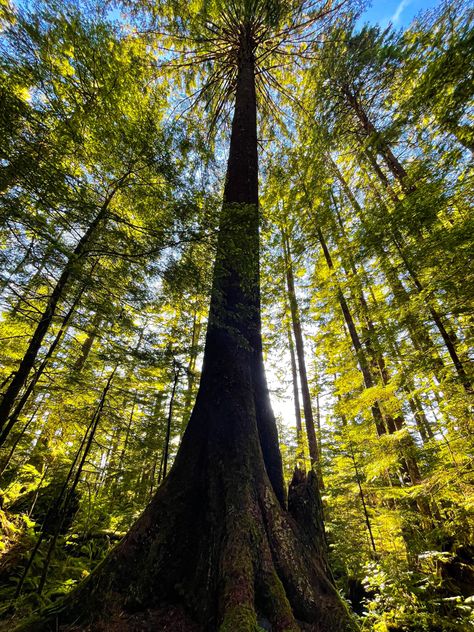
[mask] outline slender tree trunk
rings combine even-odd
[[[10,282],[15,276],[19,274],[29,259],[34,246],[36,240],[36,236],[33,236],[29,243],[24,255],[15,267],[15,268],[0,284],[0,295],[3,294],[4,290],[9,286]]]
[[[356,481],[358,486],[360,499],[362,504],[365,522],[369,535],[372,548],[374,553],[376,553],[376,547],[371,524],[366,503],[365,496],[363,491],[361,479],[359,471],[353,449],[352,445],[350,445],[350,452],[355,472]]]
[[[4,473],[8,466],[12,458],[19,443],[34,420],[39,409],[41,404],[41,402],[36,405],[36,406],[33,412],[23,427],[14,441],[8,454],[5,460],[2,464],[0,472],[0,477]]]
[[[167,421],[166,433],[164,446],[163,459],[163,478],[165,478],[167,474],[170,442],[173,417],[173,413],[175,397],[178,384],[182,368],[174,363],[174,375],[172,388],[170,397]]]
[[[81,347],[81,351],[79,356],[74,364],[73,369],[73,373],[80,373],[82,370],[88,358],[98,334],[102,320],[101,313],[97,312],[92,319],[89,332]]]
[[[360,279],[361,275],[358,269],[351,252],[350,243],[346,236],[344,224],[341,216],[334,196],[332,196],[333,204],[343,242],[343,252],[348,258],[351,272],[357,283],[357,296],[364,322],[366,327],[365,344],[368,353],[372,360],[373,365],[379,374],[384,386],[389,384],[391,377],[387,367],[384,355],[379,346],[377,331],[370,314],[370,310]],[[415,400],[411,393],[410,389],[403,387],[409,405],[416,422],[417,427],[424,442],[428,441],[427,429],[429,425],[419,399]],[[405,426],[404,420],[400,415],[393,425],[394,428]],[[395,347],[398,356],[400,356],[395,340],[391,340],[392,353]],[[419,473],[417,466],[412,474]],[[346,275],[349,275],[349,271],[345,268]],[[408,379],[404,374],[404,383]],[[414,452],[413,448],[409,451]]]
[[[40,365],[33,376],[7,421],[5,426],[0,434],[0,449],[4,444],[12,429],[18,420],[35,387],[48,364],[50,359],[66,331],[69,321],[73,314],[82,295],[85,288],[83,287],[76,297],[73,303],[63,319],[61,326]]]
[[[131,430],[133,422],[136,405],[138,397],[138,391],[136,388],[134,391],[132,403],[127,425],[123,445],[120,454],[117,468],[119,476],[123,473],[125,456],[128,448]]]
[[[93,221],[79,241],[67,262],[48,300],[45,308],[36,327],[24,356],[13,378],[3,396],[0,406],[0,430],[4,427],[17,396],[25,384],[39,352],[44,338],[47,333],[55,315],[58,302],[63,299],[66,287],[72,276],[75,267],[86,252],[87,247],[99,224],[105,215],[113,194],[112,192],[107,198]]]
[[[337,297],[359,365],[364,381],[365,388],[369,389],[375,385],[368,360],[348,304],[339,284],[337,284]],[[384,435],[387,431],[384,420],[383,415],[378,402],[374,402],[371,409],[378,436]],[[321,245],[328,268],[333,272],[334,268],[333,261],[322,232],[320,228],[316,224],[316,232]]]
[[[348,304],[339,285],[337,291],[338,298],[355,352],[356,352],[366,388],[370,388],[375,385],[369,361],[362,343]],[[411,437],[408,433],[401,441],[401,465],[410,478],[412,484],[420,483],[421,477],[415,456],[415,447]],[[372,406],[372,412],[378,436],[381,436],[386,433],[392,434],[403,427],[403,418],[394,419],[383,414],[377,401]],[[324,237],[320,228],[316,225],[316,231],[329,269],[333,271],[334,265]],[[383,362],[382,369],[387,380],[388,375]]]
[[[78,484],[87,458],[90,452],[106,400],[109,391],[117,368],[116,366],[111,373],[103,390],[100,400],[89,429],[87,441],[74,477],[71,487],[67,493],[64,501],[61,505],[61,509],[58,516],[53,536],[50,542],[46,556],[44,560],[42,571],[38,585],[37,592],[41,596],[45,584],[49,568],[59,535],[63,526],[65,516]]]
[[[302,424],[300,403],[298,383],[298,374],[293,339],[290,326],[288,323],[287,330],[288,341],[290,356],[290,360],[292,377],[293,397],[295,411],[296,433],[298,446],[297,453],[297,459],[305,458],[302,449]]]
[[[454,334],[450,334],[441,316],[433,304],[433,300],[426,296],[425,289],[414,266],[408,259],[406,255],[404,246],[403,239],[398,230],[394,230],[392,236],[392,240],[401,259],[412,281],[418,294],[425,294],[425,299],[428,311],[440,334],[462,385],[468,394],[473,394],[473,387],[471,381],[464,368],[464,364],[459,355],[456,346],[456,338]],[[380,170],[374,158],[371,163],[382,183],[385,187],[389,186],[386,179],[380,176]]]
[[[184,400],[183,426],[185,427],[188,422],[191,413],[192,399],[194,392],[196,380],[196,363],[198,355],[198,345],[201,334],[202,324],[197,308],[193,317],[193,322],[189,360],[187,368],[187,387]]]
[[[45,526],[53,520],[58,520],[61,514],[60,510],[62,506],[68,490],[69,484],[74,474],[75,469],[90,432],[95,422],[97,411],[96,409],[81,441],[79,448],[76,453],[72,462],[65,480],[62,485],[58,495],[50,507],[43,522],[41,530],[34,547],[32,550],[17,586],[15,593],[15,598],[18,598],[22,591],[25,580],[42,543],[47,535]]]
[[[416,423],[416,425],[422,439],[423,443],[427,443],[430,440],[434,439],[434,434],[430,423],[425,413],[423,405],[419,396],[414,393],[415,389],[413,383],[410,383],[407,387],[407,391],[409,404]]]
[[[344,90],[347,101],[359,120],[361,127],[364,132],[371,140],[372,145],[384,161],[392,174],[399,183],[402,189],[406,194],[415,191],[415,186],[408,182],[407,173],[403,166],[393,153],[388,143],[383,139],[366,113],[360,102],[347,85]]]
[[[294,278],[289,239],[285,232],[282,231],[283,246],[288,297],[295,341],[303,405],[304,417],[311,463],[316,469],[321,486],[323,485],[319,457],[319,451],[316,433],[308,379],[307,375],[303,336],[299,311],[295,289]]]
[[[464,365],[457,351],[457,338],[454,333],[449,333],[446,325],[444,324],[443,319],[434,306],[432,301],[427,295],[425,299],[430,314],[439,332],[458,375],[461,383],[467,393],[472,394],[473,390],[472,383],[465,370]],[[416,271],[406,256],[400,239],[395,234],[393,241],[403,263],[411,278],[416,289],[417,293],[426,295],[424,287]]]
[[[319,461],[322,467],[322,433],[321,420],[320,399],[319,392],[316,396],[316,427],[318,447],[318,451]]]
[[[404,309],[404,320],[411,337],[416,348],[427,351],[429,360],[433,365],[433,370],[438,380],[442,382],[442,375],[444,367],[441,359],[434,353],[435,346],[429,335],[418,322],[412,314]],[[431,316],[441,336],[462,384],[468,393],[472,393],[472,385],[457,352],[453,336],[449,334],[437,310],[428,302],[428,308]],[[390,261],[389,256],[382,244],[379,248],[384,271],[396,299],[402,309],[410,303],[410,296],[399,279],[396,271]],[[346,195],[363,221],[364,214],[360,205],[350,189],[335,163],[331,160],[334,173],[341,184]],[[416,273],[405,257],[402,246],[397,240],[396,246],[402,260],[414,282],[418,294],[424,289]],[[382,179],[382,185],[386,181],[379,175]]]

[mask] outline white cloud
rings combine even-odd
[[[406,7],[410,4],[412,0],[401,0],[394,13],[391,17],[390,20],[393,24],[397,24],[402,14]]]

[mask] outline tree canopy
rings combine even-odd
[[[6,2],[0,3],[0,608],[0,629],[163,630],[287,630],[463,631],[474,623],[472,364],[474,286],[472,193],[473,9],[466,0],[444,0],[402,29],[366,22],[360,3],[307,0],[163,0]]]

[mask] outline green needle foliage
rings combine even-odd
[[[210,304],[226,281],[225,264],[241,278],[242,301],[235,329],[252,320],[258,274],[257,241],[239,242],[248,210],[221,204],[232,115],[244,54],[252,60],[257,101],[260,198],[260,275],[263,351],[272,401],[276,411],[285,485],[290,485],[289,507],[283,488],[267,506],[266,536],[270,542],[278,515],[307,526],[305,547],[324,540],[321,523],[315,535],[310,517],[323,515],[331,573],[361,630],[381,632],[461,632],[474,626],[473,459],[473,172],[473,10],[466,0],[445,0],[401,30],[364,24],[356,3],[260,0],[130,0],[115,4],[88,2],[0,2],[0,630],[11,629],[46,605],[50,614],[105,559],[167,482],[193,409],[200,382]],[[292,606],[293,590],[278,577],[288,561],[266,551],[254,522],[245,523],[240,506],[235,513],[266,574],[268,592],[262,592],[255,559],[235,557],[242,572],[221,580],[226,587],[254,577],[256,594],[267,596],[250,612],[237,608],[196,628],[187,619],[202,593],[188,596],[185,580],[174,588],[188,606],[164,614],[157,624],[178,630],[303,630],[319,630]],[[134,598],[131,594],[123,629],[134,629]],[[295,583],[307,581],[303,565],[293,559]],[[223,454],[214,463],[225,472],[236,466]],[[305,488],[305,514],[290,490]],[[233,487],[247,492],[249,467]],[[316,493],[301,483],[313,469]],[[196,527],[189,523],[187,542],[194,542]],[[226,543],[233,531],[226,525],[220,541]],[[211,334],[220,324],[211,309]],[[221,519],[210,513],[208,531]],[[194,470],[186,475],[191,482],[203,474]],[[271,484],[263,468],[261,488]]]

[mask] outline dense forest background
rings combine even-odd
[[[418,15],[405,30],[365,24],[355,5],[309,43],[301,38],[297,55],[280,54],[279,63],[259,74],[263,334],[272,401],[277,412],[285,476],[289,482],[296,467],[316,470],[322,491],[331,566],[338,588],[354,609],[363,630],[462,631],[474,627],[472,355],[474,304],[472,182],[474,63],[473,10],[469,2],[452,1]],[[142,512],[169,471],[191,412],[199,382],[229,131],[230,102],[213,57],[202,48],[192,59],[177,53],[176,40],[152,27],[155,14],[173,2],[77,3],[49,1],[17,6],[1,0],[0,67],[0,383],[3,395],[0,405],[0,599],[5,628],[42,605],[54,603],[90,573]]]

